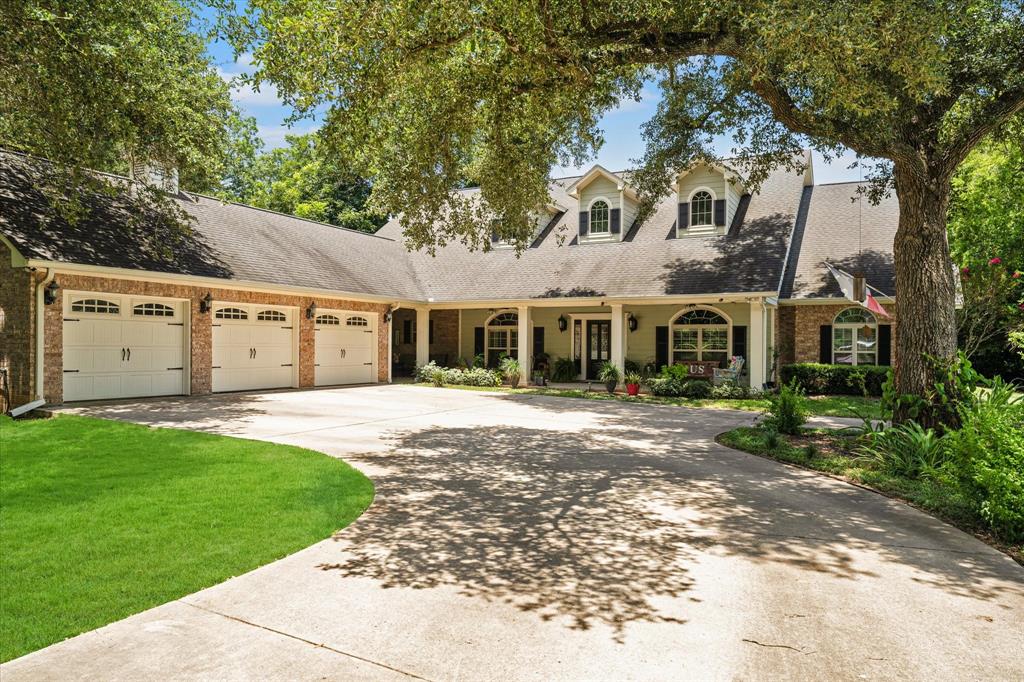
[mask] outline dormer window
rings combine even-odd
[[[608,203],[602,199],[598,199],[591,204],[590,211],[590,233],[593,235],[600,235],[609,234],[610,230],[610,212]]]
[[[690,210],[691,216],[690,227],[713,226],[713,205],[714,199],[710,192],[703,190],[699,190],[693,195],[690,202]]]

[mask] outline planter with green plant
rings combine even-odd
[[[639,395],[640,390],[643,378],[639,371],[626,371],[624,377],[627,393],[630,396],[635,396]]]
[[[522,372],[520,363],[514,358],[506,356],[501,359],[499,366],[499,370],[508,382],[511,387],[518,387]]]
[[[601,366],[598,375],[598,379],[604,383],[609,394],[614,393],[621,377],[618,367],[612,363],[606,361]]]

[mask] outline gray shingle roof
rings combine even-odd
[[[893,258],[893,242],[898,222],[898,203],[894,195],[873,206],[867,198],[857,198],[858,183],[822,184],[806,188],[793,239],[793,244],[781,292],[781,297],[799,299],[829,297],[842,297],[842,292],[823,264],[827,261],[852,274],[859,270],[864,272],[868,284],[887,295],[895,296],[895,274]]]
[[[45,162],[0,150],[0,229],[27,258],[334,290],[421,301],[517,300],[562,297],[639,297],[779,291],[795,297],[839,295],[820,264],[826,257],[849,269],[858,252],[857,208],[849,201],[852,185],[826,185],[805,189],[803,176],[780,170],[769,176],[758,193],[746,198],[727,235],[673,239],[676,214],[675,196],[664,197],[644,224],[624,227],[623,242],[580,245],[576,238],[576,201],[565,193],[577,177],[552,180],[551,199],[567,209],[518,258],[511,248],[474,253],[458,243],[437,249],[437,255],[405,251],[397,218],[370,235],[203,196],[189,195],[178,202],[194,220],[189,234],[155,228],[160,223],[141,213],[128,195],[87,194],[82,200],[88,212],[74,224],[61,218],[38,189],[33,175],[46,170]],[[862,261],[871,284],[890,294],[892,287],[892,239],[896,225],[895,201],[873,208],[865,200]],[[794,241],[787,270],[785,260],[792,234]]]

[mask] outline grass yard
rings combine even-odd
[[[486,391],[497,391],[521,394],[532,394],[598,400],[618,400],[648,404],[660,404],[699,408],[730,409],[759,412],[765,410],[769,405],[769,401],[764,398],[730,399],[694,399],[671,397],[661,397],[645,394],[638,397],[630,397],[622,393],[608,394],[604,387],[595,382],[593,391],[587,391],[583,389],[524,388],[461,386],[453,385],[445,387],[463,390]],[[838,395],[808,396],[806,402],[810,414],[822,416],[849,417],[860,417],[876,419],[881,418],[880,399],[870,397]]]
[[[888,473],[875,467],[872,462],[858,456],[852,449],[854,445],[851,437],[827,430],[806,431],[803,435],[794,437],[779,434],[779,442],[773,449],[767,446],[764,427],[739,427],[719,435],[718,442],[736,449],[807,468],[828,473],[909,503],[918,508],[930,513],[1002,550],[1024,566],[1024,546],[1007,544],[993,537],[969,500],[965,499],[953,488],[935,480],[924,478],[913,479]]]
[[[0,658],[2,662],[215,584],[313,544],[353,521],[372,502],[374,486],[366,477],[342,461],[302,448],[171,429],[156,429],[125,423],[73,416],[17,422],[0,416]]]

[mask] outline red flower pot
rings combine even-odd
[[[627,384],[626,387],[627,391],[627,395],[632,396],[638,396],[640,389],[640,384]]]

